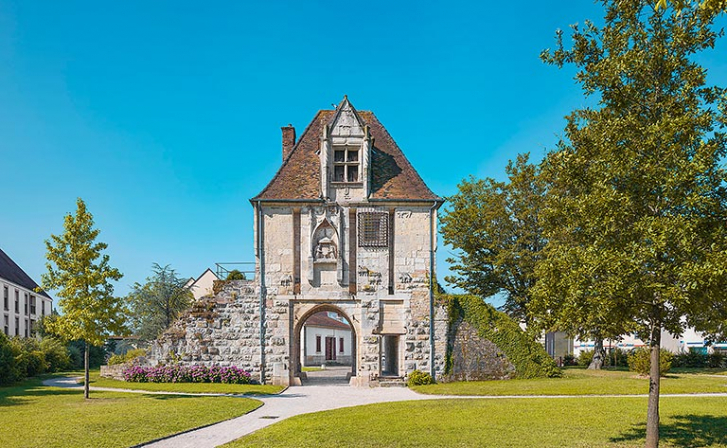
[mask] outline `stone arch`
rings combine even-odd
[[[336,313],[345,319],[351,328],[351,359],[352,359],[350,376],[353,377],[357,375],[359,362],[358,357],[361,329],[359,324],[351,318],[353,309],[346,311],[345,307],[341,307],[328,303],[296,303],[294,307],[292,315],[292,323],[293,334],[291,338],[292,345],[290,356],[290,366],[291,384],[300,384],[300,376],[302,370],[301,353],[301,335],[303,326],[308,319],[316,313],[330,311]],[[300,317],[295,316],[300,313]]]

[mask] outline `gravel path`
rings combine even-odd
[[[264,405],[245,415],[205,427],[146,444],[141,446],[159,448],[209,448],[219,446],[287,418],[298,415],[321,411],[368,404],[412,400],[460,399],[535,399],[648,397],[648,394],[632,395],[560,395],[514,396],[457,396],[423,395],[404,387],[378,388],[357,388],[346,385],[308,385],[289,388],[279,395],[259,396],[250,397],[262,401]],[[157,392],[134,390],[90,387],[91,390],[101,390],[148,394],[218,396],[226,394],[205,394],[166,392]],[[44,381],[46,386],[82,388],[74,378],[57,378]],[[704,393],[702,394],[662,394],[661,397],[727,397],[727,393]]]

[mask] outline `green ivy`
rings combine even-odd
[[[518,378],[558,377],[561,373],[552,358],[548,355],[543,346],[522,330],[516,322],[504,313],[498,311],[492,306],[484,302],[482,298],[472,295],[461,295],[443,294],[438,297],[440,301],[447,309],[450,334],[454,334],[457,324],[462,320],[476,328],[480,337],[490,341],[496,345],[514,366]],[[451,343],[447,351],[445,370],[449,374],[451,367]]]

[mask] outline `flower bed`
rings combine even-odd
[[[173,383],[182,382],[244,384],[248,384],[252,383],[250,373],[235,366],[225,367],[216,366],[210,367],[198,365],[191,366],[165,365],[167,366],[148,367],[132,366],[124,369],[123,374],[124,380],[130,382]]]

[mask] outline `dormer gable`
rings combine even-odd
[[[367,199],[370,193],[371,152],[373,145],[373,140],[369,127],[361,117],[345,95],[328,123],[323,126],[321,138],[320,160],[321,166],[321,190],[326,198],[338,201]]]

